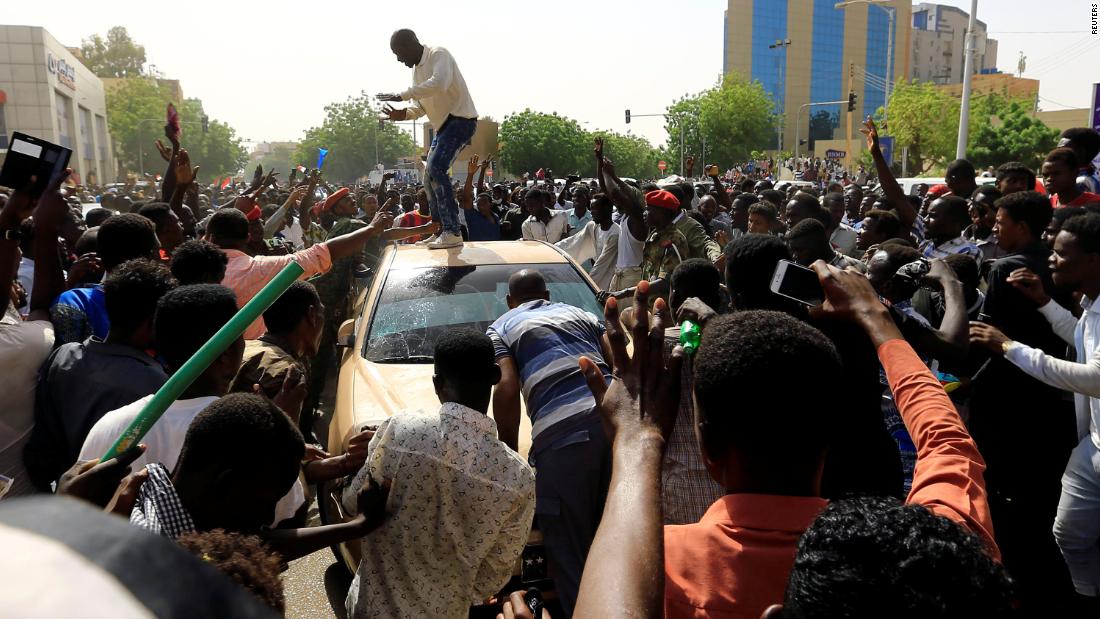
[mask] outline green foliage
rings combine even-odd
[[[144,46],[138,44],[131,39],[125,27],[115,25],[108,32],[105,40],[98,33],[82,41],[81,52],[86,66],[99,77],[113,77],[117,78],[136,77],[144,74],[144,66],[146,59]]]
[[[325,107],[326,117],[321,126],[310,128],[294,152],[291,163],[305,165],[308,169],[316,165],[319,149],[324,147],[329,151],[324,161],[323,170],[327,179],[349,182],[366,175],[380,162],[391,168],[398,158],[414,156],[415,148],[412,138],[397,126],[388,122],[380,129],[377,123],[381,111],[370,103],[368,95],[362,93],[343,102],[331,103]]]
[[[189,151],[193,164],[201,166],[200,175],[206,177],[236,173],[247,159],[247,154],[231,127],[214,119],[209,120],[207,134],[202,133],[201,122],[204,114],[201,101],[191,98],[181,103],[171,101],[169,91],[151,78],[137,77],[124,80],[108,90],[106,98],[108,123],[122,169],[128,171],[144,171],[148,174],[165,172],[166,165],[153,144],[159,138],[166,143],[163,130],[167,102],[175,103],[181,119],[181,146]]]
[[[603,136],[605,156],[613,162],[617,176],[631,178],[652,178],[670,173],[672,169],[672,162],[668,162],[670,168],[662,174],[657,166],[660,156],[659,152],[645,139],[634,135],[624,135],[611,132],[596,132],[593,136]],[[584,176],[595,176],[595,160],[592,154],[592,140],[588,140],[586,149],[581,150],[588,158],[580,169]],[[701,167],[697,165],[696,169],[701,171]]]
[[[294,154],[296,146],[284,143],[271,145],[271,152],[260,157],[255,163],[262,166],[264,170],[275,170],[281,173],[280,178],[284,179],[289,178],[289,172],[295,164]]]
[[[774,105],[762,85],[731,73],[714,87],[696,94],[685,96],[668,107],[666,127],[669,137],[664,153],[670,163],[676,162],[674,168],[678,170],[681,155],[680,142],[680,125],[684,125],[684,150],[686,155],[696,155],[697,161],[705,145],[706,161],[701,163],[716,163],[722,168],[748,159],[752,150],[768,148],[774,140],[776,121]]]
[[[522,112],[506,116],[500,126],[499,139],[501,143],[500,160],[505,169],[518,176],[525,172],[533,172],[540,168],[550,168],[560,177],[585,170],[594,170],[591,136],[574,120],[553,114],[546,114],[526,109]]]
[[[997,166],[1008,161],[1018,161],[1033,169],[1038,168],[1049,151],[1056,147],[1059,135],[1058,130],[1050,128],[1029,113],[1029,107],[1025,101],[1013,100],[996,94],[972,98],[967,158],[979,169],[989,166]]]
[[[889,125],[887,131],[879,131],[883,135],[889,135],[895,138],[895,152],[900,156],[902,146],[909,146],[909,172],[915,176],[924,175],[934,168],[942,168],[950,161],[954,159],[959,115],[959,100],[929,83],[914,82],[898,81],[891,93],[889,104]],[[877,113],[881,119],[881,107]]]

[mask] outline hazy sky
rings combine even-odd
[[[470,2],[429,0],[418,2],[248,2],[196,0],[184,3],[123,0],[31,2],[4,0],[1,23],[45,26],[61,43],[76,47],[82,39],[121,24],[146,48],[148,61],[167,76],[181,80],[185,95],[202,99],[209,116],[227,122],[249,141],[299,139],[305,129],[323,122],[323,105],[361,92],[401,91],[411,83],[411,70],[397,62],[388,47],[389,36],[395,28],[412,27],[426,44],[446,46],[456,57],[480,114],[498,119],[527,107],[587,121],[586,129],[632,130],[658,144],[666,139],[662,118],[640,118],[624,125],[623,110],[629,107],[634,114],[659,113],[678,96],[712,86],[721,73],[724,0],[614,0],[556,0],[550,3],[493,0]],[[1028,77],[1041,79],[1042,109],[1089,106],[1089,84],[1100,79],[1100,36],[1088,35],[1090,2],[1075,0],[981,0],[977,14],[1000,44],[997,65],[1006,72],[1015,72],[1020,50],[1028,56]],[[969,10],[969,0],[944,0],[948,4]]]

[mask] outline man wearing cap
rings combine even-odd
[[[655,301],[658,297],[667,299],[669,290],[668,279],[675,268],[684,260],[689,259],[690,251],[688,240],[673,222],[680,211],[680,202],[675,196],[665,190],[657,190],[646,193],[644,197],[646,206],[644,214],[645,223],[650,233],[643,246],[642,279],[650,283],[650,298]],[[609,297],[620,299],[634,296],[634,286],[623,290],[600,293],[599,298],[602,303]]]
[[[433,220],[440,222],[442,229],[438,237],[427,240],[427,247],[434,249],[447,249],[463,245],[459,208],[449,174],[449,170],[459,150],[469,143],[475,132],[477,124],[477,112],[462,75],[453,56],[444,48],[423,46],[411,30],[403,29],[395,32],[391,37],[390,46],[398,60],[413,70],[414,86],[398,94],[379,94],[376,99],[389,102],[412,101],[406,109],[395,109],[387,104],[382,110],[390,121],[410,120],[426,115],[436,132],[427,160],[424,181],[429,198],[429,206]]]

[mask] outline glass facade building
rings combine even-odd
[[[751,76],[754,81],[759,81],[775,102],[777,111],[782,114],[784,106],[780,71],[786,68],[786,49],[782,47],[771,49],[770,44],[787,39],[787,8],[784,3],[773,0],[753,0],[753,23]]]
[[[870,76],[863,93],[861,118],[874,115],[878,108],[883,106],[885,101],[885,77],[887,73],[887,59],[889,28],[889,17],[887,11],[876,8],[869,8],[867,18],[868,23],[865,61],[864,69]]]
[[[810,102],[844,100],[846,91],[844,77],[843,56],[845,21],[843,12],[834,9],[835,0],[814,0],[814,13],[812,43],[810,91]],[[828,119],[828,124],[821,122],[811,122],[808,133],[811,140],[832,138],[832,129],[839,123],[840,105],[812,107],[809,116],[813,118]]]

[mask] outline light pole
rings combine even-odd
[[[680,150],[681,158],[680,175],[683,176],[684,168],[684,130],[683,115],[681,114],[675,117],[680,127]],[[631,114],[627,109],[626,122],[629,123],[631,118],[646,117],[655,117],[659,116],[665,118],[666,122],[670,117],[670,115],[666,113],[656,114]]]
[[[956,151],[956,160],[965,158],[968,139],[968,130],[971,89],[971,76],[973,69],[976,39],[975,31],[976,23],[977,0],[972,0],[965,49],[963,83],[958,136]]]
[[[896,8],[889,5],[889,0],[851,0],[834,4],[835,9],[844,9],[851,5],[862,4],[878,7],[886,12],[889,20],[888,31],[887,57],[885,83],[884,87],[883,122],[885,128],[888,121],[888,107],[893,78],[893,49],[896,13]]]
[[[778,77],[776,99],[779,112],[777,116],[777,160],[782,144],[782,140],[783,120],[782,115],[785,108],[785,93],[783,87],[783,72],[782,68],[786,61],[785,56],[782,63],[777,55],[777,69]],[[782,48],[786,57],[787,49],[791,44],[791,39],[776,40],[775,43],[768,45],[769,49],[775,49]]]

